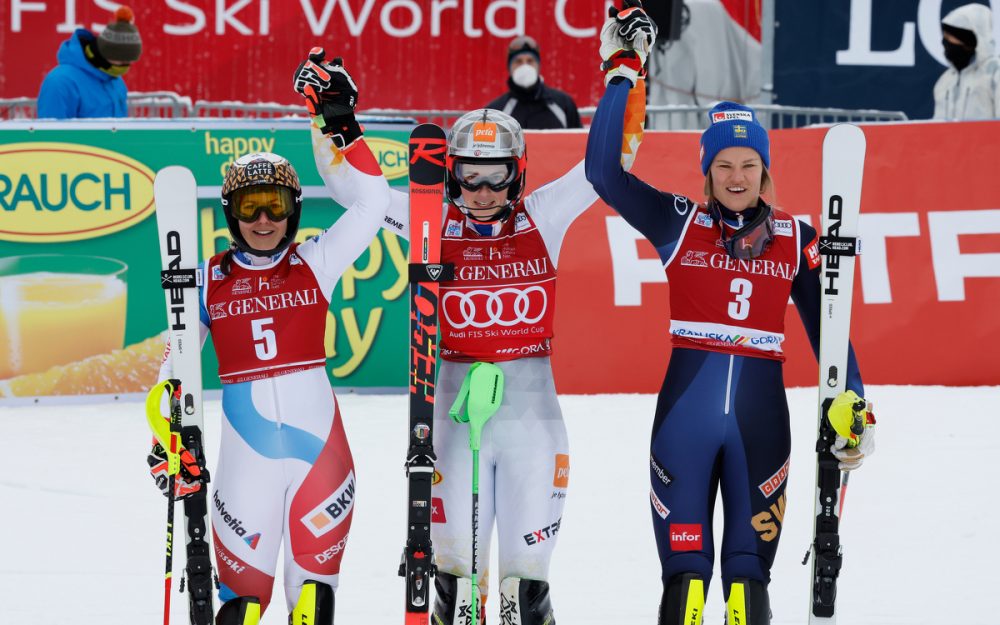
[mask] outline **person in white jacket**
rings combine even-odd
[[[933,90],[935,106],[933,118],[947,120],[975,120],[994,119],[1000,117],[1000,60],[994,52],[992,16],[991,9],[987,5],[972,3],[954,9],[942,19],[942,32],[945,55],[950,65],[937,81]]]

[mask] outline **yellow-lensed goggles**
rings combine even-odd
[[[263,211],[271,221],[278,222],[285,220],[293,214],[295,209],[294,191],[287,187],[275,185],[255,185],[233,191],[231,213],[236,219],[248,223],[256,222]]]

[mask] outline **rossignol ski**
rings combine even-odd
[[[820,346],[819,355],[819,399],[815,520],[811,553],[813,560],[809,625],[834,625],[837,582],[842,563],[842,552],[839,533],[841,486],[841,475],[836,457],[830,451],[837,435],[828,418],[828,410],[834,398],[846,389],[850,326],[856,253],[860,253],[858,226],[866,140],[861,128],[848,124],[837,124],[828,131],[823,142],[822,217],[819,251],[822,257]]]
[[[438,348],[438,282],[451,279],[451,267],[440,265],[440,255],[445,173],[446,139],[444,131],[434,124],[421,124],[411,132],[409,143],[409,174],[410,204],[409,214],[410,346],[409,373],[409,444],[406,463],[408,486],[407,511],[407,536],[399,571],[405,580],[405,625],[426,625],[428,621],[430,583],[435,571],[430,533],[432,514],[431,491],[435,457],[432,436]]]
[[[201,345],[199,325],[199,290],[197,219],[197,192],[195,179],[187,168],[171,166],[158,171],[153,184],[161,257],[161,285],[165,290],[173,382],[177,384],[170,393],[171,413],[180,412],[180,443],[196,460],[201,470],[202,488],[183,500],[186,562],[179,589],[181,593],[187,585],[190,625],[211,625],[214,617],[213,599],[214,579],[207,529],[207,483],[209,479],[204,456],[201,363]]]

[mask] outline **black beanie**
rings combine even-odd
[[[100,55],[109,61],[132,64],[139,59],[142,49],[141,39],[137,28],[133,22],[134,18],[132,10],[126,6],[121,6],[114,12],[114,19],[100,34],[97,38],[97,47]]]
[[[977,46],[977,37],[973,31],[956,27],[946,24],[942,24],[942,31],[951,35],[958,39],[967,47],[973,50],[975,50]]]
[[[508,49],[507,66],[509,67],[515,56],[526,53],[534,56],[540,64],[540,54],[537,42],[531,36],[520,36],[511,41]]]

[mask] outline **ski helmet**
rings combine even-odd
[[[487,219],[473,218],[482,221],[502,221],[509,216],[513,208],[521,199],[525,188],[526,152],[524,137],[520,124],[511,116],[493,109],[479,109],[465,114],[456,121],[448,135],[447,160],[447,196],[449,201],[465,214],[472,217],[462,198],[462,188],[473,191],[485,185],[496,191],[507,190],[507,200],[496,214]],[[471,177],[464,174],[462,170],[481,169],[490,165],[491,172],[484,176],[478,171]]]
[[[248,253],[261,256],[275,255],[289,246],[297,234],[302,205],[301,188],[297,174],[288,160],[278,155],[264,152],[245,155],[236,160],[227,170],[222,189],[222,202],[229,232],[237,248]],[[285,235],[274,249],[261,250],[251,247],[240,232],[239,224],[240,220],[249,223],[257,220],[262,210],[274,221],[288,220]],[[262,209],[259,202],[256,208],[251,207],[241,214],[241,208],[254,202],[244,203],[248,199],[258,199],[261,194],[269,195],[269,203]]]

